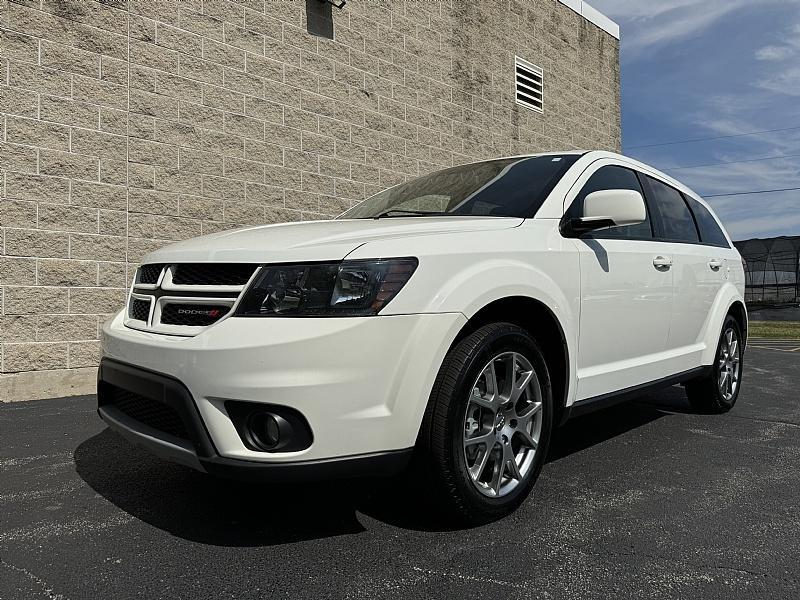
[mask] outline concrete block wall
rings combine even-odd
[[[351,0],[343,10],[331,9],[335,40],[309,34],[306,0],[0,0],[0,300],[0,400],[91,391],[98,354],[101,322],[122,306],[134,270],[144,253],[173,241],[244,225],[330,217],[383,188],[428,171],[486,157],[570,148],[620,148],[618,40],[556,0],[429,1],[413,0]],[[544,68],[545,106],[543,115],[514,104],[514,55]]]

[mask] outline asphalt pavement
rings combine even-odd
[[[549,458],[531,498],[513,516],[486,526],[463,530],[448,528],[414,499],[427,493],[410,481],[384,483],[354,482],[282,487],[258,486],[219,480],[155,459],[109,431],[97,417],[92,396],[0,405],[0,600],[303,598],[560,598],[800,598],[800,353],[786,351],[800,346],[753,344],[746,356],[745,383],[735,410],[722,416],[692,414],[678,386],[572,421],[556,432]]]

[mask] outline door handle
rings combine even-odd
[[[660,256],[656,256],[653,260],[653,264],[656,269],[661,271],[665,271],[670,269],[673,263],[672,259],[668,257]]]
[[[713,259],[708,262],[708,265],[712,271],[719,271],[723,265],[722,261],[721,261],[717,259]]]

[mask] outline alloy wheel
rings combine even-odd
[[[513,352],[505,352],[494,357],[485,365],[470,391],[463,432],[463,448],[468,474],[475,487],[484,495],[490,497],[503,497],[518,486],[532,472],[542,427],[542,393],[538,378],[530,361],[521,354]]]
[[[726,401],[730,401],[735,395],[738,387],[740,376],[740,347],[737,333],[731,326],[724,331],[721,341],[718,362],[718,386],[720,394]]]

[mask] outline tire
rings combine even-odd
[[[690,403],[695,411],[708,414],[717,414],[729,411],[735,404],[741,389],[741,383],[743,368],[743,338],[740,325],[736,319],[728,315],[723,324],[713,365],[708,374],[686,384],[686,392]],[[736,344],[734,352],[730,352],[730,333]]]
[[[547,453],[553,421],[553,404],[551,380],[544,357],[537,343],[524,329],[509,323],[494,323],[482,327],[459,342],[448,352],[435,381],[418,439],[417,450],[418,467],[424,471],[445,514],[460,524],[477,525],[498,519],[512,512],[525,500],[539,475]],[[514,369],[514,377],[508,377],[510,367]]]

